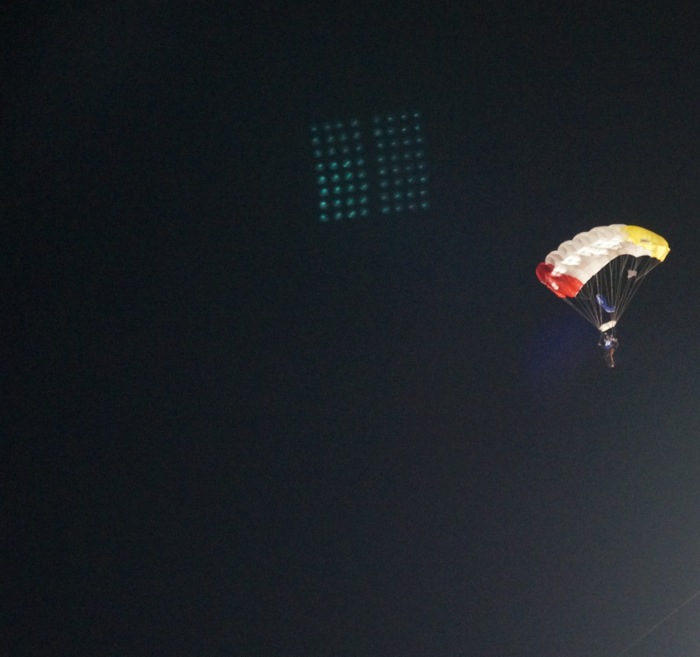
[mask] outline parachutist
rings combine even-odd
[[[611,368],[615,367],[614,357],[620,340],[615,336],[614,328],[606,331],[602,332],[598,343],[603,351],[603,355],[607,366]]]
[[[642,227],[622,224],[596,227],[560,244],[557,249],[549,253],[536,268],[537,278],[556,295],[567,303],[597,328],[600,333],[599,345],[609,368],[614,368],[618,343],[614,331],[625,309],[645,276],[666,258],[670,250],[668,243],[664,238]]]

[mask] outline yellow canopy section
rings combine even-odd
[[[626,225],[623,229],[627,232],[631,241],[639,245],[650,252],[650,255],[662,262],[663,262],[670,250],[668,243],[664,238],[647,229],[637,226]]]

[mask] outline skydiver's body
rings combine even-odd
[[[611,368],[615,368],[614,358],[619,342],[614,332],[614,328],[600,333],[599,345],[603,351],[604,358],[607,366]]]

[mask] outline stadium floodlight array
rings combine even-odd
[[[322,123],[311,127],[311,137],[318,194],[319,219],[323,221],[349,219],[368,216],[373,210],[385,215],[425,210],[429,208],[427,167],[425,159],[424,141],[419,112],[409,112],[375,117],[368,123],[368,130],[364,132],[362,122],[358,119]]]
[[[409,211],[424,210],[429,207],[427,184],[428,177],[425,159],[424,142],[418,112],[414,112],[373,118],[372,132],[375,139],[380,207],[381,213],[385,214]]]
[[[365,149],[358,119],[347,122],[328,122],[311,127],[311,139],[314,152],[319,200],[318,204],[320,221],[326,221],[333,219],[350,219],[367,216],[369,212],[369,188]]]

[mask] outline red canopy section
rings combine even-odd
[[[538,279],[560,298],[575,298],[583,285],[583,283],[572,276],[565,274],[553,273],[554,266],[543,262],[537,266],[536,271]]]

